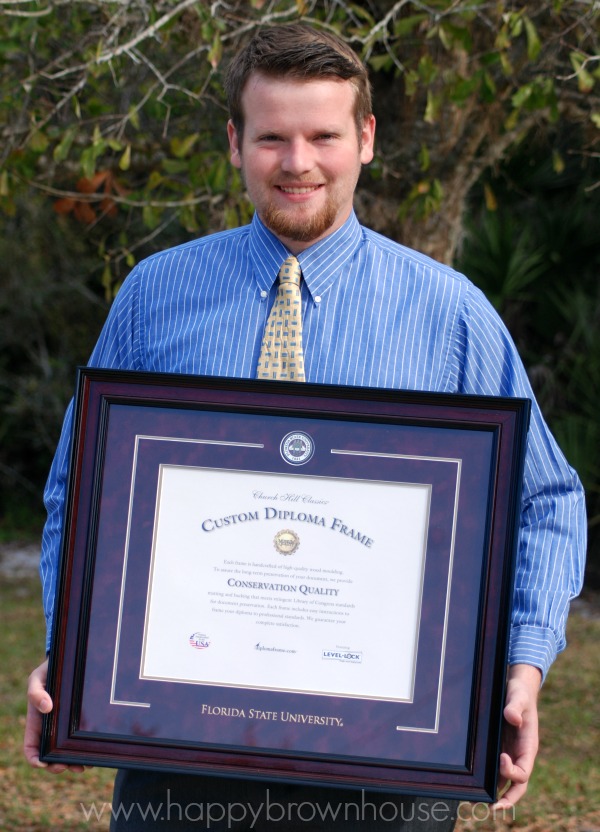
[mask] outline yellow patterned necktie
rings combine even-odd
[[[302,307],[300,287],[301,273],[300,265],[295,257],[290,256],[284,262],[279,271],[279,283],[276,297],[267,320],[257,367],[257,378],[296,381],[305,382],[302,342]]]

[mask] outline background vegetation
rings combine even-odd
[[[368,0],[244,0],[0,0],[0,533],[12,536],[41,522],[40,494],[74,379],[74,366],[85,362],[116,291],[134,262],[156,249],[249,220],[251,210],[237,171],[228,164],[221,80],[229,56],[260,26],[302,19],[342,34],[371,67],[378,121],[378,154],[360,183],[356,206],[362,220],[381,232],[461,268],[486,291],[508,323],[518,343],[551,426],[587,486],[591,537],[588,580],[600,581],[599,344],[600,89],[599,6],[597,0],[429,0]]]

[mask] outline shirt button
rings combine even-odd
[[[315,296],[314,301],[315,299],[315,303],[319,304],[320,303],[322,299],[321,296]]]
[[[260,293],[261,298],[263,299],[267,298],[268,294],[268,292],[264,290],[263,289]]]

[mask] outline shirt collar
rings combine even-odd
[[[300,253],[297,258],[301,266],[304,281],[313,299],[318,296],[323,296],[339,276],[343,265],[352,257],[362,240],[362,229],[353,211],[350,216],[339,229]],[[270,232],[255,213],[250,227],[249,246],[259,290],[269,291],[277,277],[279,269],[289,252],[277,237]]]

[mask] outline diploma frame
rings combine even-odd
[[[530,400],[81,368],[78,372],[70,467],[48,681],[55,708],[43,721],[41,759],[50,762],[168,770],[240,778],[339,786],[488,802],[495,800],[523,470]],[[176,583],[172,596],[154,579],[162,565],[170,577],[202,565],[205,539],[229,569],[213,568],[197,581],[199,605],[208,592],[230,606],[205,629],[206,615],[193,633],[181,628],[182,669],[171,672],[171,619],[184,618],[186,585]],[[193,560],[178,564],[180,545],[169,541],[169,525],[157,544],[157,518],[168,498],[163,472],[192,479],[199,496],[183,514],[184,540]],[[388,506],[402,506],[412,495],[426,506],[413,558],[402,549],[409,524]],[[287,632],[307,651],[305,690],[294,679],[295,657],[272,657],[269,651],[285,652]],[[237,497],[255,477],[274,486],[248,489],[268,502],[242,515]],[[232,500],[230,520],[216,520],[209,502],[218,491]],[[205,681],[200,664],[224,643],[222,661]],[[309,625],[303,613],[312,602],[321,603],[326,619]],[[190,491],[185,482],[170,500],[178,527],[177,512]],[[263,633],[252,652],[242,647],[250,626]],[[167,608],[167,617],[152,619],[150,601],[156,597]],[[251,551],[258,533],[268,535],[268,554]],[[357,568],[326,569],[342,552]],[[312,499],[310,507],[278,504],[283,489],[287,499]],[[387,688],[389,672],[406,660],[407,669]],[[308,560],[311,539],[324,547],[318,559]],[[417,564],[413,578],[402,578],[409,558]],[[396,617],[395,607],[414,610],[405,619]],[[308,567],[315,581],[297,578]],[[349,620],[353,637],[339,635]],[[366,670],[371,655],[376,673]]]

